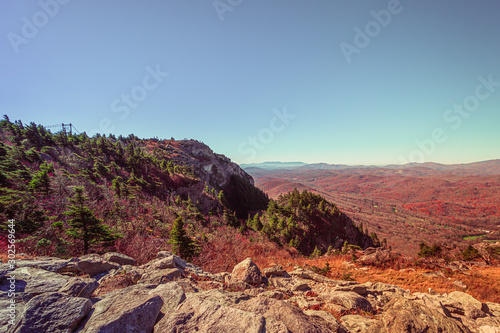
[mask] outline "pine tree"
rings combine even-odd
[[[224,206],[226,206],[226,201],[223,191],[220,191],[218,195],[218,199],[220,203]]]
[[[54,169],[52,163],[48,164],[45,162],[40,165],[38,173],[34,175],[32,179],[29,183],[28,187],[31,191],[35,191],[39,190],[47,194],[50,192],[50,183],[49,174],[54,172]]]
[[[188,237],[184,228],[184,223],[183,218],[180,216],[178,216],[173,224],[172,229],[170,235],[170,239],[169,243],[173,245],[172,250],[174,254],[178,255],[184,259],[189,260],[193,258],[196,254],[196,248],[192,239]]]
[[[322,212],[326,211],[325,210],[325,202],[323,199],[319,204],[318,209]]]
[[[252,223],[252,229],[256,231],[260,231],[261,230],[263,226],[260,220],[259,215],[260,214],[256,213],[253,218]]]
[[[116,235],[111,233],[108,226],[104,225],[102,220],[95,217],[93,213],[85,204],[87,200],[83,193],[83,187],[75,187],[75,196],[69,200],[74,204],[69,206],[69,210],[63,213],[72,218],[67,221],[71,228],[65,232],[74,239],[82,239],[84,246],[84,254],[87,254],[91,245],[97,243],[105,243],[105,245],[111,245],[119,237]]]

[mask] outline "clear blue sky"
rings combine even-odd
[[[223,0],[217,1],[155,0],[63,0],[20,1],[6,0],[0,3],[0,110],[11,118],[48,125],[71,122],[81,131],[136,135],[140,137],[191,138],[203,141],[215,151],[226,155],[236,162],[293,161],[357,164],[388,164],[414,160],[448,163],[467,162],[500,158],[500,2],[496,0],[471,1],[459,0],[418,0],[386,1]],[[454,104],[464,104],[472,111],[453,109]]]

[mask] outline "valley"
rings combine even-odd
[[[309,165],[296,168],[267,170],[262,168],[252,167],[246,169],[253,177],[257,186],[272,198],[297,188],[301,190],[310,190],[323,196],[334,203],[357,223],[377,233],[380,240],[386,237],[388,246],[404,254],[415,256],[421,242],[442,244],[452,249],[470,242],[491,241],[500,239],[500,160],[454,166],[432,164],[379,167],[358,167],[336,166],[329,168],[327,164]]]

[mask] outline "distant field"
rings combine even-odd
[[[487,235],[478,235],[476,236],[468,236],[463,238],[464,240],[468,240],[473,241],[479,238],[485,237]]]

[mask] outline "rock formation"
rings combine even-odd
[[[23,259],[18,261],[14,270],[8,270],[5,264],[0,267],[3,275],[0,279],[0,332],[78,332],[82,333],[99,332],[303,332],[428,332],[500,332],[500,304],[483,303],[463,292],[455,291],[448,294],[411,293],[397,286],[380,283],[344,281],[334,280],[305,269],[297,269],[287,273],[279,264],[261,271],[249,257],[237,265],[231,273],[210,274],[168,252],[159,252],[156,259],[137,267],[133,259],[121,254],[94,255],[68,260],[53,258]],[[9,305],[15,301],[15,315],[12,322],[9,317]],[[10,281],[15,278],[16,292],[9,295]]]

